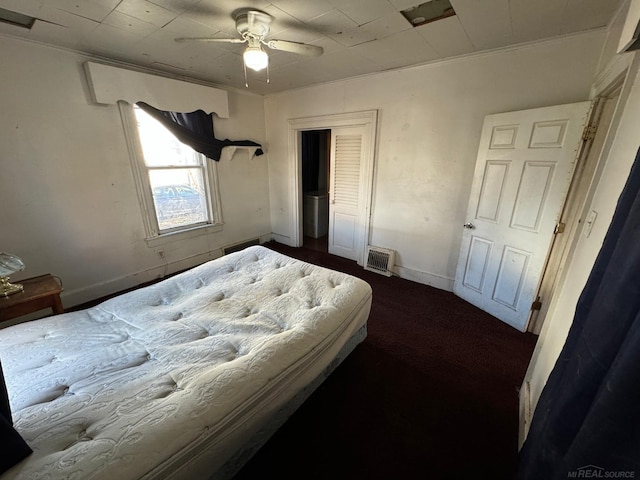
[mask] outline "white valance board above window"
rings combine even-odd
[[[188,112],[202,110],[207,113],[214,113],[220,118],[229,118],[228,94],[225,90],[135,71],[93,62],[85,62],[85,69],[93,100],[99,104],[109,104],[116,105],[118,101],[123,100],[133,105],[141,101],[165,111]]]
[[[92,96],[95,103],[109,105],[124,101],[130,104],[146,105],[159,114],[164,113],[167,117],[182,116],[197,116],[197,123],[202,123],[201,115],[208,114],[211,125],[211,131],[213,135],[213,113],[220,118],[229,118],[228,95],[225,90],[135,71],[93,62],[85,62],[85,69]],[[184,142],[196,150],[217,161],[222,157],[222,149],[227,149],[230,159],[239,147],[250,149],[250,157],[263,155],[263,151],[260,144],[249,140],[219,140],[214,137],[209,139],[201,138],[207,143],[211,143],[213,150],[209,148],[202,149],[192,143],[191,139],[182,138],[174,129],[184,130],[188,137],[191,137],[190,126],[186,129],[174,126],[175,120],[167,123],[165,118],[158,119]]]

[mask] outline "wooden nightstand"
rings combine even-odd
[[[0,296],[0,321],[4,321],[44,309],[51,308],[54,314],[64,313],[64,311],[60,297],[60,293],[63,289],[59,282],[50,274],[40,276],[15,282],[24,285],[24,291],[6,297]]]

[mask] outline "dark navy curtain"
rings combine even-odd
[[[518,480],[548,480],[574,478],[640,478],[640,150],[618,203],[613,219],[589,278],[577,304],[574,320],[566,342],[538,402],[527,439],[521,451]]]
[[[214,160],[219,161],[221,156],[222,148],[229,146],[248,146],[257,147],[255,154],[258,156],[263,154],[260,144],[247,140],[232,141],[227,139],[223,140],[216,139],[214,135],[213,118],[213,114],[208,114],[201,110],[188,113],[171,112],[159,110],[143,102],[138,102],[136,105],[160,122],[182,142],[197,151]]]

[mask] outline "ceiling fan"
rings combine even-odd
[[[245,81],[247,67],[255,71],[260,71],[267,68],[267,83],[269,83],[268,70],[268,55],[262,47],[263,45],[271,49],[308,56],[320,56],[323,52],[323,47],[285,40],[270,39],[272,40],[264,40],[269,32],[271,22],[275,19],[270,14],[254,9],[242,9],[234,12],[236,28],[241,38],[184,37],[176,38],[175,42],[199,41],[203,42],[246,43],[247,46],[243,54],[243,60],[245,71]]]

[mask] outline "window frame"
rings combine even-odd
[[[142,218],[145,231],[145,240],[148,246],[152,247],[173,241],[177,241],[202,235],[222,231],[223,223],[217,163],[200,154],[204,160],[202,164],[204,185],[211,218],[206,222],[168,229],[161,232],[158,223],[158,219],[149,178],[148,172],[157,168],[146,166],[137,125],[137,121],[134,111],[134,106],[124,101],[119,101],[118,105],[124,129],[136,191],[141,209]]]

